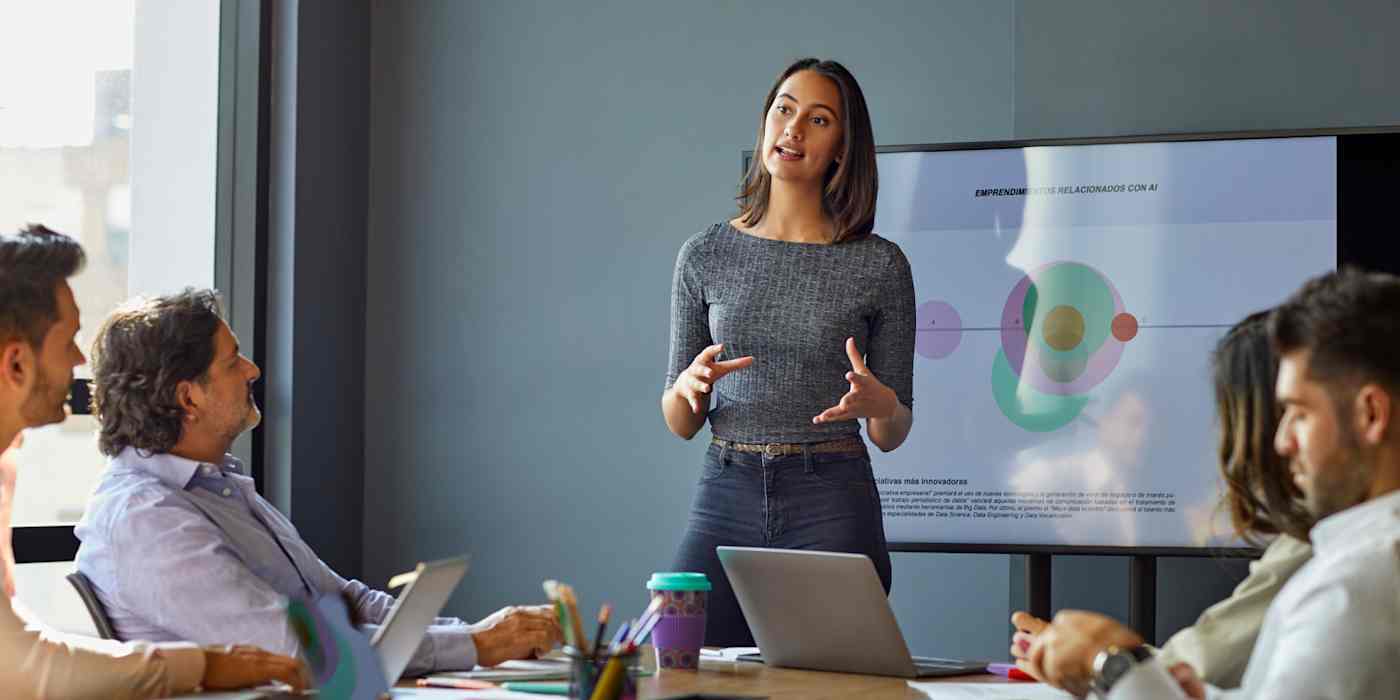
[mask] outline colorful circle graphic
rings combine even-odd
[[[1083,395],[1104,380],[1117,366],[1125,343],[1135,337],[1139,326],[1135,317],[1127,313],[1120,295],[1106,276],[1089,266],[1074,262],[1055,262],[1033,269],[1013,287],[1004,306],[1001,322],[1002,348],[993,364],[992,381],[997,404],[1010,420],[1028,431],[1044,432],[1061,428],[1078,416],[1088,398]]]
[[[1045,342],[1054,349],[1064,352],[1071,351],[1084,340],[1085,323],[1083,315],[1072,306],[1060,305],[1053,309],[1046,315],[1042,333]]]
[[[963,332],[961,316],[954,307],[944,301],[934,300],[921,305],[917,308],[915,349],[918,354],[930,359],[942,359],[952,354],[960,344]]]
[[[1112,325],[1112,332],[1114,337],[1122,342],[1127,342],[1135,338],[1139,328],[1139,324],[1137,319],[1134,315],[1127,313],[1120,313],[1113,318]]]

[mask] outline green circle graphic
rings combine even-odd
[[[1117,310],[1113,293],[1100,274],[1089,266],[1073,262],[1064,262],[1050,267],[1035,275],[1023,305],[1023,318],[1032,320],[1027,328],[1029,340],[1037,343],[1038,349],[1050,357],[1072,365],[1084,362],[1110,337],[1112,320]],[[1048,343],[1041,332],[1048,314],[1059,306],[1067,306],[1079,312],[1084,322],[1083,339],[1078,345],[1067,350],[1058,350]]]
[[[1069,396],[1049,394],[1038,391],[1028,383],[1023,383],[1020,378],[1012,369],[1004,351],[999,350],[992,366],[992,385],[995,400],[1002,413],[1015,424],[1029,432],[1050,432],[1065,426],[1079,415],[1088,401],[1088,395]]]

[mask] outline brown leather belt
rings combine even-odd
[[[741,443],[724,440],[716,437],[712,439],[712,444],[739,452],[761,453],[770,457],[800,455],[806,452],[823,454],[838,453],[864,454],[867,450],[863,441],[858,435],[831,441],[815,443]]]

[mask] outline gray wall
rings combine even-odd
[[[453,600],[452,610],[471,617],[525,597],[540,598],[539,581],[550,576],[573,581],[595,607],[603,596],[621,605],[641,605],[646,575],[668,567],[683,528],[704,445],[672,437],[660,418],[672,266],[681,242],[704,226],[731,215],[741,150],[752,145],[761,99],[778,69],[805,54],[838,56],[855,70],[871,103],[875,132],[883,143],[1011,137],[1012,3],[880,3],[873,12],[846,2],[766,3],[379,3],[374,5],[372,48],[365,537],[365,571],[375,583],[425,557],[470,551],[476,567]],[[894,598],[915,641],[949,640],[948,653],[1005,647],[1004,627],[980,623],[1005,616],[1005,557],[896,556]]]
[[[1400,122],[1399,98],[1382,87],[1379,65],[1400,65],[1395,48],[1356,38],[1347,27],[1396,27],[1389,3],[1356,3],[1350,20],[1330,20],[1306,1],[1220,9],[1219,3],[876,2],[869,9],[846,2],[380,2],[371,9],[364,374],[363,575],[375,584],[423,559],[471,551],[475,567],[449,606],[452,613],[475,618],[503,604],[539,598],[539,580],[558,577],[575,583],[591,608],[603,600],[640,606],[645,575],[668,565],[685,520],[703,446],[668,434],[657,410],[666,352],[669,283],[675,254],[685,237],[731,212],[740,150],[751,146],[760,100],[773,75],[791,58],[809,54],[839,58],[854,70],[867,94],[880,144],[1173,131]],[[915,650],[952,655],[1004,656],[1010,567],[1006,556],[896,554],[893,602]],[[1121,558],[1056,558],[1056,602],[1126,613],[1126,566]],[[1162,628],[1178,627],[1240,574],[1239,566],[1175,561],[1162,564]],[[1251,12],[1291,31],[1249,30]],[[1274,74],[1290,65],[1315,71],[1307,82]],[[1336,72],[1357,75],[1348,89],[1327,81]]]
[[[1074,1],[1017,3],[1015,125],[1018,138],[1115,135],[1178,132],[1365,126],[1400,123],[1400,49],[1394,41],[1394,29],[1400,26],[1400,4],[1387,0],[1346,0],[1331,3],[1308,0],[1173,0],[1166,2]]]

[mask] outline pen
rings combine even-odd
[[[559,594],[567,612],[574,641],[574,648],[584,654],[590,653],[587,639],[584,635],[581,619],[578,612],[577,599],[571,586],[561,583],[558,587]]]
[[[993,663],[988,665],[987,672],[996,675],[1019,681],[1030,681],[1034,682],[1036,679],[1012,663]]]
[[[467,690],[482,690],[497,688],[496,684],[485,681],[470,679],[464,679],[445,677],[429,677],[417,679],[417,687],[437,687]]]
[[[638,645],[637,634],[646,623],[651,616],[659,614],[664,604],[664,596],[660,595],[655,595],[646,609],[633,628],[632,634],[628,638],[624,640],[624,645]]]
[[[503,689],[511,691],[539,694],[558,695],[568,695],[570,691],[570,684],[566,682],[537,682],[511,681],[500,684]]]
[[[612,653],[620,649],[623,642],[627,636],[631,626],[631,621],[623,621],[610,642],[609,649]]]
[[[635,647],[645,643],[646,639],[661,619],[662,615],[658,612],[653,614],[646,622],[642,624],[634,638],[631,646]]]
[[[593,692],[589,700],[603,700],[617,696],[625,676],[625,669],[620,657],[614,656],[609,659],[595,684]]]
[[[603,636],[605,632],[612,610],[612,606],[605,603],[600,610],[598,617],[598,626],[592,647],[593,653],[593,661],[596,665],[600,650],[604,642]]]
[[[545,580],[542,585],[549,600],[553,603],[557,617],[567,645],[579,649],[580,641],[572,637],[572,628],[567,617],[567,612],[562,593],[563,586],[554,580]]]

